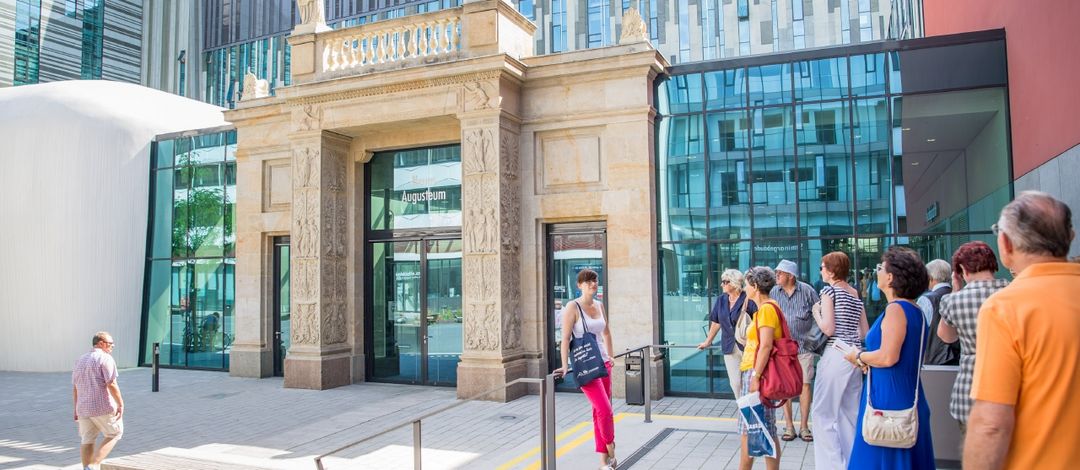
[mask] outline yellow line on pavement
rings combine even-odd
[[[572,441],[561,447],[557,447],[556,458],[562,457],[564,455],[577,447],[593,438],[593,431],[587,431],[576,438]],[[539,460],[524,468],[527,470],[537,470],[540,466],[540,462]],[[614,423],[617,423],[626,417],[627,413],[619,413],[614,416]],[[587,425],[592,423],[590,421],[581,423]]]
[[[534,456],[540,452],[540,447],[536,447],[507,462],[499,466],[496,470],[507,470],[520,463]],[[563,432],[556,436],[556,442],[561,441],[591,424],[591,421],[586,421],[578,424]]]

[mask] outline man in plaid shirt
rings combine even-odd
[[[115,362],[111,355],[114,345],[113,337],[108,332],[97,332],[92,339],[93,349],[80,357],[76,363],[72,374],[73,398],[75,408],[74,417],[78,424],[78,428],[81,439],[81,459],[84,470],[95,469],[110,452],[122,435],[123,431],[123,401],[117,381],[118,374]],[[105,438],[95,453],[95,443],[99,433],[104,434]]]

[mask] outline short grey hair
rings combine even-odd
[[[1065,258],[1069,251],[1071,242],[1074,236],[1071,210],[1067,205],[1047,193],[1036,191],[1024,191],[1002,209],[997,225],[1000,231],[1005,233],[1018,251],[1031,254],[1052,256],[1058,258]]]
[[[926,268],[930,278],[935,281],[942,282],[949,282],[952,277],[952,268],[949,263],[941,259],[935,259],[926,264]]]
[[[771,268],[763,266],[755,266],[746,272],[745,279],[747,284],[755,286],[759,292],[768,295],[772,289],[777,284],[775,272]]]
[[[740,290],[743,290],[744,277],[741,271],[734,269],[726,269],[721,275],[721,280],[726,280]]]
[[[111,334],[105,331],[99,331],[93,336],[92,341],[92,346],[96,346],[100,342],[106,341],[107,338],[111,338]]]

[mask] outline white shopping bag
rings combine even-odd
[[[747,441],[748,449],[750,457],[777,457],[777,445],[765,423],[765,407],[761,404],[759,392],[753,392],[737,399],[739,411],[747,425]]]

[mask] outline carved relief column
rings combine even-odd
[[[326,389],[351,383],[351,348],[348,342],[347,310],[348,227],[347,165],[349,138],[319,130],[320,111],[312,105],[306,105],[293,112],[297,130],[292,136],[293,148],[292,164],[293,186],[291,248],[291,346],[285,361],[285,386],[292,388]]]
[[[459,116],[462,128],[462,199],[464,327],[463,336],[464,349],[458,369],[458,397],[466,397],[501,385],[527,374],[521,339],[520,276],[519,244],[520,234],[520,198],[518,140],[520,129],[518,122],[502,103],[500,88],[508,86],[495,77],[463,86],[463,109]],[[528,390],[523,384],[486,397],[493,400],[509,401],[525,394]]]

